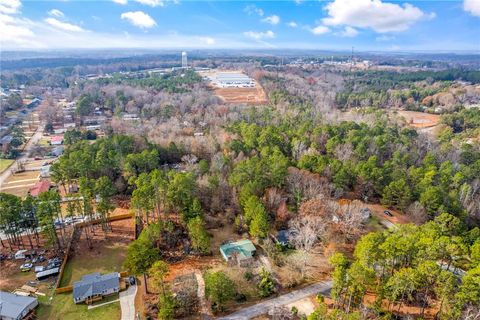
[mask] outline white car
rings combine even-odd
[[[20,270],[23,272],[30,271],[33,266],[33,264],[31,263],[24,263],[26,264],[22,264],[20,267]]]

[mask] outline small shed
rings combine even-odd
[[[247,239],[243,239],[236,242],[230,242],[220,246],[220,251],[224,259],[230,264],[236,264],[242,266],[246,266],[250,265],[253,261],[255,253],[256,253],[256,249],[254,245],[251,241]]]

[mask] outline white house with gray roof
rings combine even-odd
[[[73,298],[75,303],[87,302],[87,304],[111,294],[116,293],[120,291],[120,275],[117,271],[109,274],[102,275],[99,273],[94,273],[83,276],[81,280],[74,283],[73,288]]]
[[[0,291],[0,320],[19,320],[24,318],[33,310],[37,307],[38,303],[37,299],[32,297],[26,296],[22,296],[14,294],[8,292]]]

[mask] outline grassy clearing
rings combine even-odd
[[[64,273],[60,283],[61,287],[69,285],[81,279],[83,275],[95,272],[105,273],[122,271],[122,265],[126,255],[126,245],[118,245],[116,244],[111,246],[107,246],[97,249],[93,249],[92,252],[85,252],[79,253],[68,261],[65,267]]]
[[[15,160],[7,159],[0,159],[0,173],[1,173],[9,167],[14,161]]]
[[[372,215],[367,224],[367,229],[372,232],[382,231],[386,229],[385,228],[380,222],[380,220],[377,216],[373,215]]]
[[[38,143],[41,146],[46,147],[50,146],[50,139],[42,138],[41,138]]]
[[[119,302],[112,303],[107,305],[88,310],[87,304],[79,304],[77,305],[73,302],[72,293],[66,293],[64,294],[56,294],[51,298],[43,297],[39,300],[40,304],[37,310],[37,315],[40,320],[67,320],[90,319],[100,320],[107,319],[120,319],[121,315],[121,310]],[[118,299],[118,294],[113,296],[98,302],[98,303],[102,303],[113,300]]]

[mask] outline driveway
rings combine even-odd
[[[273,308],[290,304],[294,302],[316,294],[321,293],[326,295],[330,294],[330,291],[332,287],[332,281],[327,281],[314,284],[298,290],[293,291],[289,293],[254,305],[249,307],[247,307],[227,316],[218,319],[233,320],[246,319],[250,319],[261,315],[266,314]]]
[[[121,310],[121,320],[135,320],[135,298],[137,291],[137,285],[130,285],[127,290],[123,291],[121,291],[119,295]]]

